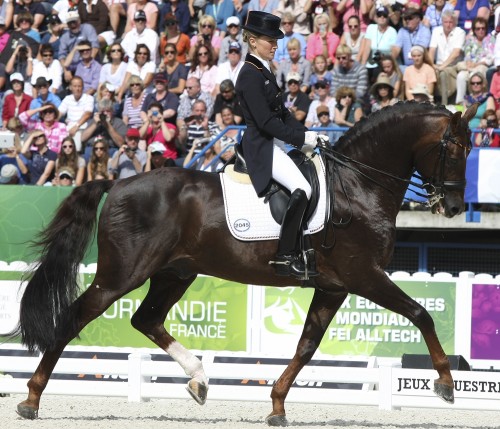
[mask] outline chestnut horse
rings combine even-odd
[[[190,379],[186,388],[196,401],[203,405],[207,397],[208,383],[201,362],[170,335],[163,326],[167,314],[200,273],[247,284],[281,286],[307,286],[315,289],[295,355],[272,389],[272,411],[265,421],[270,425],[286,426],[285,399],[294,380],[316,351],[329,324],[349,293],[359,295],[409,319],[422,333],[438,376],[434,385],[435,394],[451,404],[454,400],[453,381],[448,360],[436,335],[432,318],[424,308],[399,289],[384,272],[393,252],[396,229],[396,218],[412,173],[417,169],[426,184],[433,211],[452,217],[463,212],[466,159],[471,147],[468,123],[477,110],[476,104],[461,115],[433,105],[404,102],[383,110],[358,123],[341,138],[335,149],[324,149],[328,170],[335,172],[331,181],[330,207],[335,245],[321,246],[325,236],[320,232],[312,237],[320,276],[303,283],[292,278],[276,276],[268,262],[273,259],[277,247],[276,240],[245,242],[234,239],[227,227],[221,186],[218,174],[183,169],[160,169],[120,181],[93,181],[76,188],[61,205],[51,223],[38,239],[41,254],[38,265],[33,271],[21,302],[20,323],[16,332],[29,349],[43,351],[43,358],[28,384],[28,398],[17,406],[17,411],[23,418],[37,418],[42,393],[65,346],[89,323],[100,315],[116,300],[150,280],[149,292],[131,320],[132,325],[155,343],[181,365]],[[99,202],[108,193],[98,221],[98,257],[96,275],[88,289],[81,293],[77,281],[78,269],[94,230]]]

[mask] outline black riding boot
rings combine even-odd
[[[297,189],[292,193],[282,222],[278,247],[278,251],[276,255],[275,260],[270,262],[275,265],[277,275],[284,276],[293,276],[302,279],[310,277],[310,273],[306,276],[306,268],[300,254],[299,241],[302,230],[302,223],[308,202],[307,196],[303,190]]]

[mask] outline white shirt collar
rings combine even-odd
[[[263,59],[259,56],[253,53],[250,54],[252,55],[260,61],[269,72],[271,72],[271,69],[268,61]]]

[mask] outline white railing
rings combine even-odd
[[[447,404],[435,396],[432,390],[437,373],[431,370],[403,369],[395,364],[371,368],[307,366],[301,371],[296,384],[300,386],[320,386],[324,383],[357,383],[363,386],[360,390],[336,389],[321,387],[291,387],[287,402],[334,404],[371,405],[387,411],[404,407],[445,408],[486,410],[500,410],[500,372],[453,371],[456,389],[454,405]],[[171,377],[188,379],[178,364],[172,361],[152,361],[149,354],[131,353],[126,360],[101,360],[66,358],[60,359],[53,374],[77,374],[81,379],[73,380],[50,380],[45,393],[59,395],[108,396],[125,397],[132,402],[144,401],[150,398],[190,398],[183,383],[153,383],[157,377]],[[268,401],[273,382],[285,369],[285,365],[225,363],[214,363],[214,354],[205,354],[202,359],[206,373],[211,379],[236,380],[241,382],[231,385],[211,384],[208,394],[208,400]],[[0,356],[0,370],[6,373],[32,373],[39,362],[39,358],[12,356]],[[26,378],[0,377],[0,393],[27,393]]]

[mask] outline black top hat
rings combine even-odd
[[[254,34],[267,36],[276,39],[280,39],[284,38],[284,33],[280,29],[281,19],[278,17],[269,13],[264,12],[260,11],[249,11],[246,23],[242,28]]]

